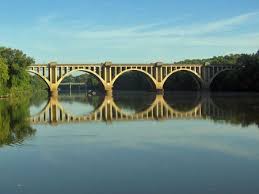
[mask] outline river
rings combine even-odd
[[[28,99],[24,98],[0,101],[0,193],[7,194],[23,193],[27,194],[78,193],[76,194],[92,193],[155,194],[160,193],[195,194],[216,193],[235,194],[247,193],[251,194],[259,192],[259,94],[234,94],[228,93],[222,94],[182,92],[159,95],[148,93],[129,93],[115,93],[111,96],[79,94],[62,94],[57,97],[49,98],[45,95],[32,96]]]

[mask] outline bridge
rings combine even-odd
[[[150,79],[154,86],[157,92],[161,93],[164,89],[164,85],[168,78],[172,76],[176,73],[182,71],[190,72],[197,82],[201,89],[205,90],[209,89],[212,82],[220,73],[234,69],[234,66],[226,65],[222,65],[214,66],[210,65],[194,64],[164,64],[160,62],[149,64],[113,64],[110,62],[106,62],[98,64],[60,64],[54,62],[47,64],[40,64],[32,65],[28,67],[28,72],[36,75],[43,79],[47,84],[52,95],[58,95],[58,88],[60,84],[64,79],[66,77],[70,75],[74,72],[79,71],[86,72],[96,77],[100,82],[107,93],[108,94],[112,94],[112,91],[114,84],[119,77],[128,72],[133,71],[141,72],[145,76]]]
[[[188,110],[179,110],[169,105],[165,100],[163,95],[156,95],[154,101],[145,109],[135,113],[128,113],[116,105],[112,96],[106,96],[101,104],[92,112],[85,115],[78,116],[71,113],[64,109],[62,105],[55,96],[51,97],[49,101],[45,107],[36,115],[32,115],[29,119],[31,124],[51,124],[55,125],[65,123],[93,122],[100,121],[110,122],[115,121],[124,121],[147,120],[166,120],[189,119],[207,119],[211,117],[222,117],[229,113],[227,113],[216,106],[211,99],[207,97],[203,98],[198,97],[193,107]]]

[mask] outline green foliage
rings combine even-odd
[[[175,63],[178,64],[201,64],[220,65],[235,65],[240,56],[240,54],[229,54],[231,55],[221,56],[215,56],[211,58],[205,59],[189,59],[177,62]]]
[[[2,58],[0,58],[0,95],[2,95],[6,93],[7,91],[6,92],[7,88],[7,82],[9,78],[8,69],[8,67],[4,59]]]
[[[24,90],[28,90],[30,88],[30,84],[29,83],[30,79],[29,75],[26,70],[28,66],[34,63],[33,59],[25,55],[22,51],[15,49],[0,47],[0,58],[2,58],[2,64],[4,64],[5,63],[8,69],[8,73],[9,75],[7,81],[6,79],[6,84],[5,88],[13,92]]]
[[[47,90],[49,89],[48,86],[43,79],[38,76],[34,75],[30,77],[30,85],[34,92],[35,91],[43,90]]]

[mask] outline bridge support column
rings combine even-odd
[[[105,92],[107,96],[112,96],[113,94],[112,86],[111,83],[107,83],[105,87]]]
[[[210,86],[208,82],[204,82],[201,84],[201,87],[202,91],[206,91],[204,92],[209,91],[210,91]]]
[[[53,97],[57,97],[58,95],[58,88],[57,84],[51,84],[50,87],[50,95]]]
[[[50,92],[51,96],[58,96],[58,92],[57,77],[57,64],[56,62],[52,62],[48,64],[49,71],[50,87]]]
[[[51,96],[50,103],[50,110],[49,112],[50,116],[49,114],[50,118],[49,118],[50,120],[50,124],[52,125],[56,125],[58,121],[58,100],[57,96]]]
[[[162,85],[159,81],[156,85],[156,90],[157,94],[162,95],[164,94],[164,90]]]
[[[107,90],[105,91],[107,96],[113,96],[113,91],[111,90]]]
[[[159,89],[161,88],[157,89],[156,88],[156,93],[160,95],[163,95],[164,93],[164,89]]]

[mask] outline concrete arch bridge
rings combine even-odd
[[[226,65],[222,65],[214,66],[198,64],[164,64],[160,62],[149,64],[113,64],[110,62],[104,62],[106,63],[94,64],[59,64],[55,63],[43,64],[32,65],[28,67],[28,72],[36,75],[43,79],[47,84],[52,95],[58,95],[58,88],[63,79],[68,76],[74,72],[79,71],[86,72],[98,78],[100,82],[103,86],[106,92],[111,95],[114,84],[119,77],[128,72],[133,71],[141,72],[142,74],[150,79],[158,92],[162,92],[164,88],[164,85],[168,78],[172,76],[176,73],[181,71],[185,71],[191,73],[196,80],[200,83],[200,89],[204,90],[209,89],[211,84],[216,77],[222,72],[231,70],[235,68],[234,66]]]

